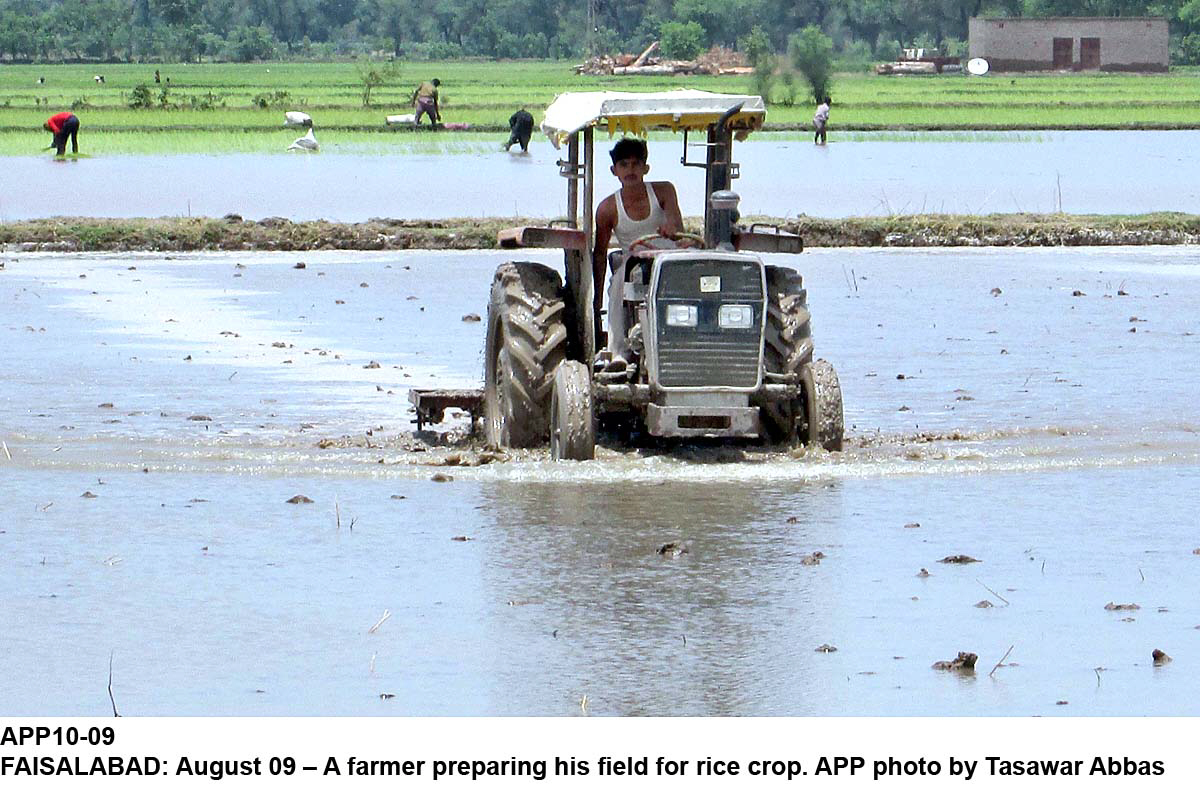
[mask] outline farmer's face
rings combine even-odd
[[[626,158],[618,161],[609,169],[619,179],[622,185],[636,185],[642,182],[644,177],[649,171],[649,165],[643,160],[635,158]]]

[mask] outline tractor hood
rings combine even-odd
[[[741,102],[743,108],[728,121],[728,126],[741,138],[762,126],[766,112],[764,100],[757,95],[736,95],[684,89],[670,91],[646,93],[604,91],[565,93],[558,96],[547,109],[541,128],[556,147],[576,132],[586,127],[606,125],[610,136],[619,132],[641,135],[652,129],[687,130],[704,130],[728,110]]]

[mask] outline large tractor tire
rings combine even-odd
[[[529,447],[543,444],[548,437],[551,392],[555,370],[567,355],[568,333],[565,323],[565,297],[559,273],[546,266],[530,262],[507,262],[497,268],[492,285],[488,309],[488,330],[485,351],[485,424],[488,442],[495,447]]]
[[[819,445],[830,451],[841,451],[843,441],[843,413],[840,386],[832,365],[823,360],[813,361],[813,347],[807,297],[801,275],[792,269],[774,266],[766,266],[767,297],[767,318],[764,339],[764,364],[767,371],[797,376],[801,384],[801,397],[764,408],[764,419],[769,438],[781,443],[801,442],[807,445]]]
[[[551,400],[550,425],[550,437],[551,455],[554,460],[593,460],[596,438],[596,421],[593,401],[591,376],[585,365],[577,361],[564,361],[558,365],[554,375]]]
[[[799,376],[811,360],[813,348],[806,291],[800,274],[793,269],[774,266],[765,266],[767,315],[764,337],[764,368],[769,372]],[[764,408],[763,416],[768,438],[778,443],[790,443],[802,437],[797,430],[798,419],[803,419],[802,402],[794,401],[774,404]]]

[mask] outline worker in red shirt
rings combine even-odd
[[[49,118],[43,125],[44,129],[52,132],[54,136],[52,143],[48,148],[56,148],[56,155],[61,156],[65,154],[66,143],[69,137],[72,148],[72,153],[78,153],[77,135],[80,123],[77,117],[69,112],[61,112]]]

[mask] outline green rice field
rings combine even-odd
[[[88,147],[114,153],[278,151],[295,131],[282,129],[283,111],[294,108],[310,113],[325,150],[333,139],[346,150],[395,152],[406,149],[452,152],[494,143],[491,139],[452,141],[385,127],[385,115],[411,112],[407,97],[420,80],[440,78],[443,120],[492,133],[506,129],[507,117],[521,105],[538,114],[558,93],[574,90],[661,90],[684,87],[734,93],[753,91],[751,78],[743,76],[621,77],[574,75],[570,62],[528,61],[506,62],[458,61],[398,64],[395,77],[372,91],[372,106],[363,106],[360,72],[354,63],[7,65],[0,67],[0,155],[31,155],[50,141],[40,124],[50,115],[68,108],[80,116]],[[833,86],[832,133],[871,130],[1002,130],[1166,128],[1200,128],[1200,75],[1193,69],[1158,75],[1090,74],[891,76],[837,74]],[[807,128],[813,107],[801,96],[789,107],[777,88],[768,115],[769,128]],[[130,109],[128,99],[139,84],[147,86],[154,108]],[[154,84],[156,66],[164,81]],[[92,78],[103,73],[103,85]]]

